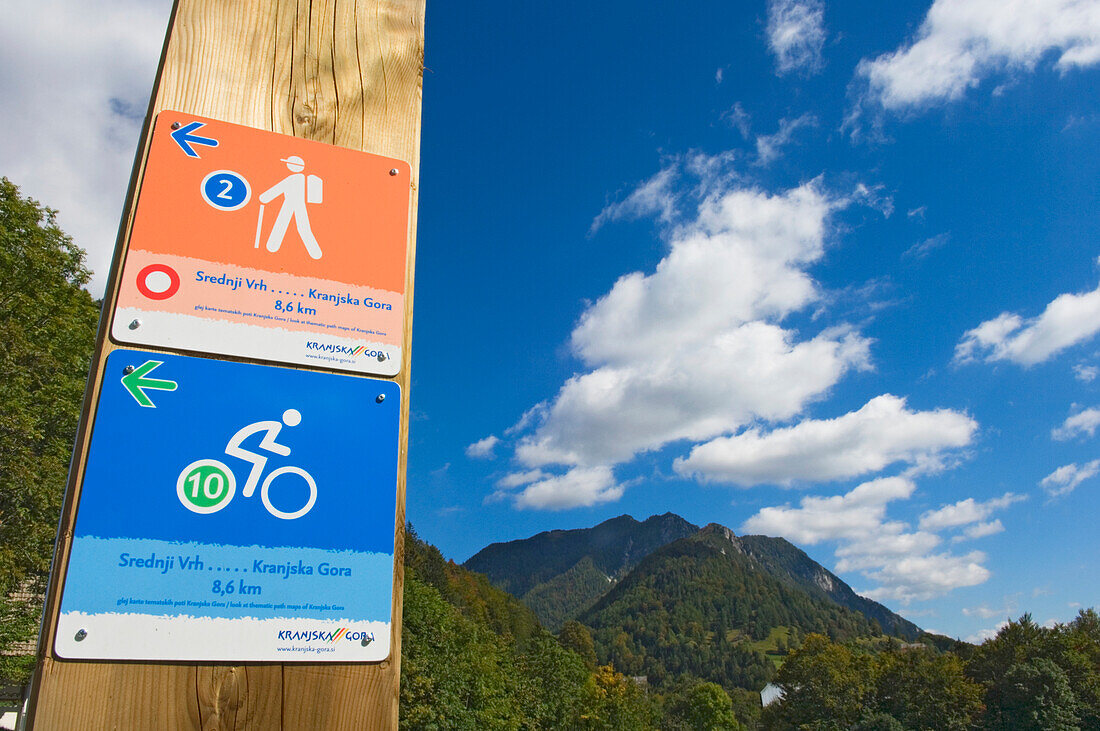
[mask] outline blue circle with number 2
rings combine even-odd
[[[251,195],[251,189],[245,178],[238,173],[227,170],[219,170],[210,173],[202,180],[201,191],[204,200],[214,208],[226,211],[234,211],[240,209],[249,202]]]

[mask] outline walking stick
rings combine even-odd
[[[262,230],[262,223],[264,211],[264,204],[260,203],[259,212],[256,231],[254,248],[259,248],[259,244]]]

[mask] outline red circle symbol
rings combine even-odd
[[[141,294],[150,299],[157,300],[164,300],[170,298],[180,289],[180,275],[172,268],[163,264],[151,264],[140,270],[137,276],[136,285]]]

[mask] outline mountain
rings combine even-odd
[[[778,656],[807,633],[818,632],[839,641],[879,637],[882,631],[876,621],[831,599],[828,591],[841,592],[842,582],[806,557],[804,566],[792,552],[798,550],[780,538],[745,542],[724,527],[712,524],[692,535],[669,544],[653,552],[577,619],[591,629],[600,662],[609,662],[626,675],[647,675],[651,683],[660,685],[686,674],[723,685],[758,690],[774,675],[775,665],[767,655]],[[774,573],[776,566],[786,571],[781,576]],[[812,591],[802,587],[809,581]]]
[[[828,599],[844,607],[856,611],[877,622],[885,634],[915,640],[923,633],[918,626],[898,615],[879,603],[856,594],[847,584],[813,560],[804,552],[784,539],[759,535],[737,536],[726,527],[711,523],[703,530],[722,536],[746,556],[758,563],[763,570],[788,585],[799,588],[816,598]]]
[[[523,603],[532,609],[546,628],[557,631],[567,619],[571,619],[605,593],[617,581],[648,555],[662,546],[698,532],[699,528],[671,512],[639,522],[627,514],[608,520],[592,528],[543,532],[527,539],[493,544],[480,551],[463,564],[465,569],[486,575],[494,585],[520,598]]]
[[[486,575],[494,585],[517,596],[549,630],[557,631],[565,621],[575,618],[604,595],[646,556],[666,545],[699,532],[698,528],[675,514],[667,513],[640,522],[627,515],[616,517],[591,528],[543,532],[527,539],[492,544],[470,558],[463,567]],[[720,535],[762,571],[792,588],[800,589],[815,598],[826,600],[858,612],[877,623],[884,633],[913,641],[922,635],[921,628],[874,601],[858,595],[844,582],[785,539],[758,535],[738,536],[724,526],[712,524],[701,530]]]

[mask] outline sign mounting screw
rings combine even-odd
[[[123,371],[124,375],[128,375],[134,372],[135,368],[131,365],[128,365],[124,367]]]
[[[74,639],[78,642],[82,641],[86,638],[88,633],[84,628],[78,630],[75,634]]]
[[[171,129],[176,130],[180,128],[182,126],[180,122],[176,121],[171,124]]]
[[[379,403],[383,403],[385,399],[385,394],[379,394],[376,398],[376,402]]]
[[[380,363],[381,362],[385,361],[387,358],[386,354],[382,352],[378,352],[377,359]]]
[[[390,169],[389,174],[390,176],[394,176],[398,175],[399,170],[395,168],[391,168],[393,169]]]
[[[129,329],[134,330],[138,329],[141,325],[141,321],[138,319],[133,319],[129,325]]]

